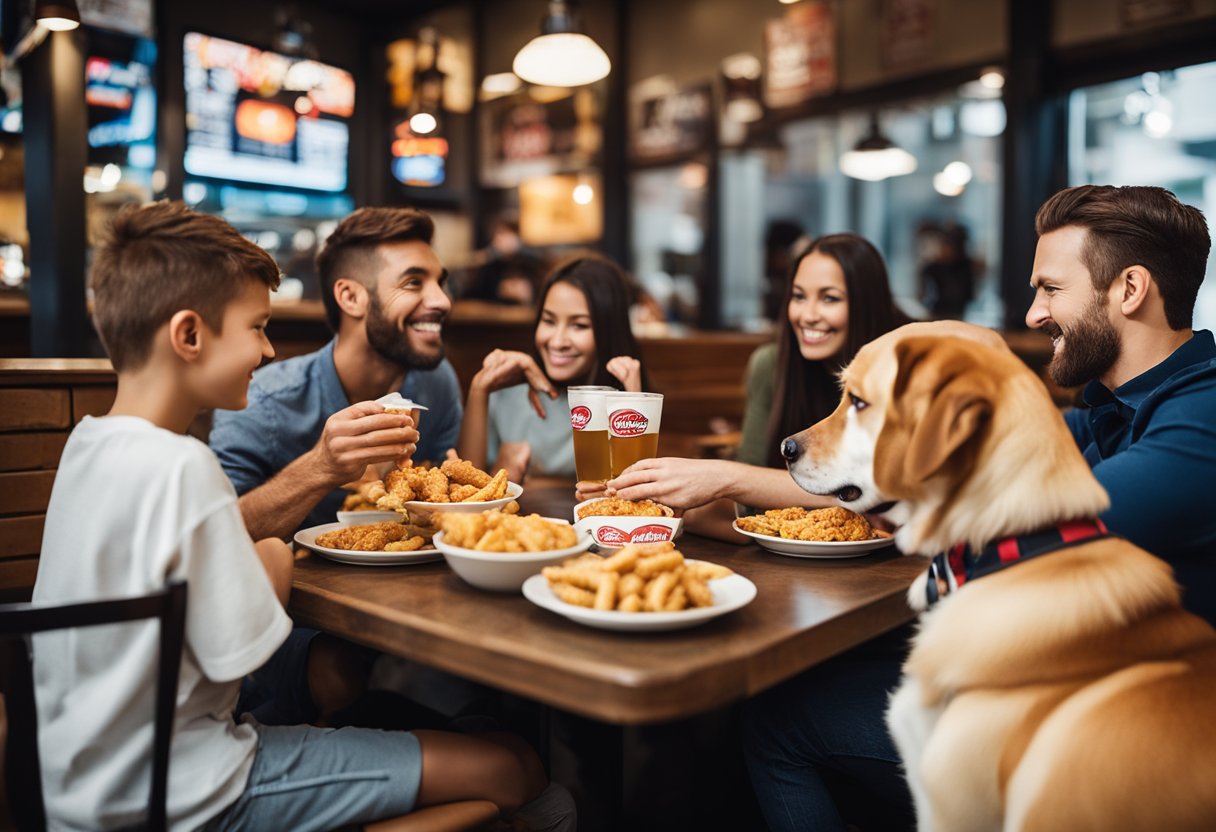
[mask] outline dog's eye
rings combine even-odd
[[[868,402],[855,395],[850,393],[849,398],[854,408],[859,412],[868,407]]]

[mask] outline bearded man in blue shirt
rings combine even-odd
[[[1064,388],[1085,384],[1083,407],[1064,416],[1095,476],[1111,496],[1111,506],[1102,518],[1112,530],[1172,564],[1188,609],[1216,623],[1216,515],[1208,489],[1216,483],[1216,348],[1211,331],[1192,331],[1193,308],[1205,271],[1211,240],[1201,211],[1183,204],[1169,191],[1153,187],[1080,186],[1059,192],[1043,205],[1035,218],[1039,239],[1031,282],[1036,294],[1025,323],[1051,335],[1055,351],[1047,372]]]
[[[1216,486],[1216,349],[1211,331],[1192,331],[1192,314],[1211,246],[1203,214],[1159,187],[1080,186],[1059,192],[1042,205],[1035,219],[1039,238],[1031,281],[1037,295],[1025,322],[1052,335],[1054,350],[1048,369],[1054,381],[1067,388],[1085,384],[1084,406],[1064,416],[1081,451],[1112,500],[1102,519],[1110,529],[1171,563],[1183,589],[1186,608],[1216,624],[1216,505],[1208,489]],[[911,630],[907,626],[835,658],[750,700],[744,709],[743,746],[752,783],[770,830],[844,830],[846,818],[869,828],[899,829],[912,827],[911,798],[883,718],[891,690],[897,685]]]
[[[445,290],[448,274],[431,246],[434,224],[429,215],[411,208],[367,207],[352,213],[335,228],[316,259],[327,317],[336,337],[316,352],[271,364],[255,372],[244,411],[216,411],[209,442],[240,497],[241,511],[250,533],[264,537],[290,537],[298,527],[332,522],[345,494],[338,487],[361,477],[368,465],[410,458],[442,460],[458,437],[463,410],[457,374],[444,356],[442,325],[452,305]],[[428,408],[417,426],[409,415],[387,412],[373,400],[394,391]]]

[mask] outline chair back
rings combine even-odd
[[[5,688],[9,727],[5,753],[6,786],[13,821],[19,830],[45,830],[46,824],[37,736],[37,718],[29,636],[36,633],[157,618],[161,624],[155,710],[152,775],[147,820],[130,829],[166,830],[169,755],[184,634],[187,596],[185,582],[172,582],[163,590],[143,596],[63,605],[21,604],[0,605],[0,637],[6,649],[8,670]]]

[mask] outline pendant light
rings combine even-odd
[[[606,77],[611,68],[611,63],[606,53],[593,39],[581,32],[571,3],[566,0],[549,0],[548,13],[541,25],[541,35],[528,42],[514,57],[513,70],[523,81],[544,86],[575,87],[592,83]]]
[[[867,134],[855,145],[854,149],[843,154],[839,161],[840,170],[849,177],[870,181],[878,181],[894,176],[909,174],[917,170],[917,160],[912,154],[898,147],[881,132],[877,114],[873,113]]]
[[[75,0],[38,0],[35,4],[35,20],[44,27],[52,31],[68,31],[77,28],[81,22],[80,15]]]

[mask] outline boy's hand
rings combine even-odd
[[[407,459],[413,456],[419,436],[411,416],[407,414],[386,412],[382,406],[370,401],[355,404],[332,415],[327,419],[322,435],[314,449],[318,474],[336,487],[361,475],[369,464]]]
[[[621,382],[625,391],[630,392],[641,392],[641,365],[637,359],[629,356],[616,356],[608,361],[606,365],[607,371]]]

